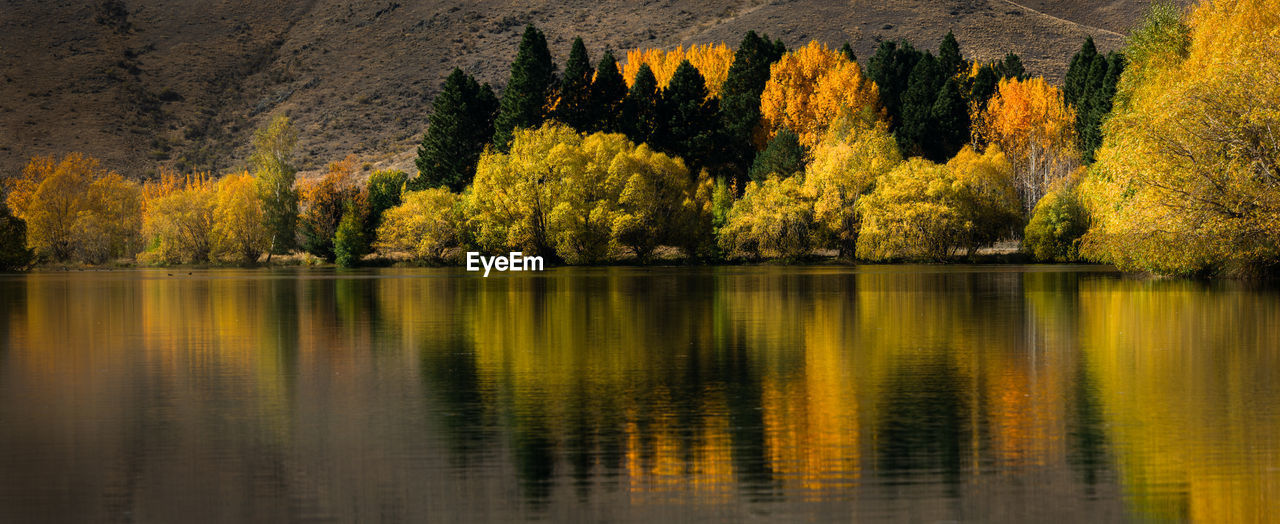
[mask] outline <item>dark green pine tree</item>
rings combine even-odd
[[[606,50],[597,66],[594,79],[591,85],[589,104],[591,120],[588,131],[601,131],[609,133],[616,133],[622,131],[620,118],[621,108],[628,91],[625,81],[612,51]]]
[[[658,127],[658,108],[662,94],[658,87],[656,78],[647,64],[642,64],[639,68],[634,81],[622,105],[621,119],[620,126],[628,139],[637,144],[652,142]]]
[[[591,89],[593,72],[585,45],[580,37],[574,40],[561,80],[558,100],[554,113],[556,119],[579,131],[587,131],[593,121],[590,103]]]
[[[789,129],[783,128],[770,140],[764,151],[757,155],[749,171],[749,178],[754,181],[760,182],[765,180],[770,174],[775,174],[784,178],[789,177],[804,170],[807,151],[800,142],[797,134]]]
[[[941,73],[946,78],[956,77],[967,70],[968,64],[964,59],[961,54],[959,46],[953,32],[949,31],[944,37],[939,46],[938,60]]]
[[[493,144],[500,151],[507,152],[515,128],[534,128],[540,126],[547,117],[549,102],[554,94],[556,83],[556,68],[548,49],[545,35],[533,25],[528,25],[524,33],[515,59],[511,66],[510,77],[501,99],[499,111],[494,124]]]
[[[848,60],[853,62],[857,62],[857,57],[852,48],[850,43],[847,40],[840,49],[840,53]]]
[[[960,151],[969,141],[971,130],[971,121],[968,109],[968,104],[964,98],[958,83],[954,78],[947,78],[931,110],[931,119],[935,125],[934,138],[928,142],[932,145],[926,152],[926,157],[935,162],[944,162]]]
[[[910,73],[908,88],[901,98],[901,124],[895,133],[900,149],[904,156],[921,156],[933,150],[934,146],[932,142],[938,131],[932,117],[932,112],[943,78],[937,61],[931,53],[926,52]]]
[[[753,31],[748,31],[736,52],[725,81],[721,88],[720,111],[724,134],[725,158],[736,178],[741,178],[746,172],[756,154],[756,147],[753,141],[753,135],[761,119],[760,98],[770,75],[770,66],[782,56],[777,45],[769,41],[768,36],[760,37]]]
[[[970,84],[969,95],[969,101],[977,108],[984,108],[989,100],[996,92],[1000,79],[999,67],[989,64],[980,67],[974,77]]]
[[[1080,105],[1086,110],[1078,110],[1077,119],[1078,144],[1085,162],[1090,163],[1094,162],[1097,149],[1101,146],[1103,138],[1102,126],[1112,110],[1118,82],[1126,63],[1123,55],[1115,51],[1105,56],[1099,55],[1095,61],[1105,65],[1105,72],[1090,80],[1091,88]],[[1095,77],[1092,70],[1090,77]]]
[[[493,124],[498,102],[489,84],[481,85],[471,76],[456,67],[444,82],[433,102],[433,112],[429,119],[429,126],[418,149],[417,166],[420,175],[409,182],[413,190],[434,187],[446,187],[453,191],[461,191],[472,179],[480,156],[493,131]]]
[[[909,78],[916,64],[922,57],[922,53],[916,50],[906,40],[896,42],[890,41],[882,42],[874,56],[869,60],[867,69],[868,75],[879,87],[881,101],[889,117],[891,129],[896,129],[902,122],[901,98],[908,88]]]
[[[714,163],[716,159],[710,157],[716,146],[716,138],[720,128],[718,99],[710,98],[703,75],[686,59],[677,68],[667,86],[663,91],[659,107],[659,125],[653,141],[658,148],[683,159],[690,168],[690,174],[694,176],[700,168]]]
[[[1001,64],[1001,77],[1022,80],[1026,80],[1026,74],[1025,69],[1019,55],[1009,51]]]
[[[1099,56],[1093,39],[1090,35],[1085,41],[1080,50],[1072,57],[1065,77],[1063,93],[1065,102],[1072,105],[1078,105],[1081,98],[1086,90],[1090,70],[1094,61]]]

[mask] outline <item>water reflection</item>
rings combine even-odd
[[[264,271],[58,273],[0,277],[0,520],[182,520],[197,511],[211,520],[424,520],[747,518],[977,520],[1084,519],[1262,520],[1280,510],[1280,295],[1255,286],[1136,280],[1089,268],[887,267],[779,268],[570,269],[484,279],[451,270],[393,270],[347,273]]]

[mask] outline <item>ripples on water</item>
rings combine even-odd
[[[980,521],[1174,519],[1257,521],[1280,513],[1280,294],[1250,285],[1134,280],[1093,268],[876,266],[860,268],[777,268],[569,269],[485,279],[453,270],[390,270],[350,273],[259,271],[52,273],[0,277],[0,521],[575,520],[975,520]]]

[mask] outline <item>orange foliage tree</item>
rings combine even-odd
[[[979,116],[976,132],[978,140],[998,145],[1008,156],[1014,167],[1016,187],[1025,212],[1029,213],[1054,182],[1066,178],[1079,164],[1079,156],[1075,147],[1074,123],[1075,119],[1074,109],[1065,104],[1060,90],[1050,85],[1041,77],[1026,80],[1008,79],[1000,81],[996,93]]]
[[[300,225],[306,251],[327,261],[333,261],[335,257],[333,240],[345,211],[347,202],[355,199],[361,190],[354,172],[357,162],[355,155],[350,155],[343,160],[331,163],[328,167],[328,171],[322,178],[302,181],[299,185],[301,201]]]
[[[652,48],[636,49],[627,52],[623,75],[628,86],[632,85],[642,64],[648,64],[660,87],[665,88],[682,61],[687,60],[703,75],[710,97],[718,97],[720,88],[727,77],[729,68],[734,60],[734,52],[726,44],[693,45],[687,49],[681,46],[668,50]]]
[[[792,129],[800,138],[801,144],[811,148],[818,144],[826,130],[839,118],[866,111],[879,117],[879,92],[875,83],[864,76],[859,66],[837,51],[829,49],[826,45],[814,41],[803,47],[785,55],[771,66],[770,78],[761,96],[761,112],[768,139],[784,128]]]

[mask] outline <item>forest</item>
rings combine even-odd
[[[256,132],[245,169],[220,175],[162,171],[156,180],[130,181],[87,155],[36,158],[6,184],[0,215],[0,267],[17,270],[37,264],[263,264],[278,256],[349,266],[389,262],[453,264],[465,250],[526,252],[563,264],[640,263],[676,260],[705,262],[838,260],[876,262],[971,260],[998,242],[1017,243],[1027,258],[1045,262],[1099,262],[1124,270],[1183,276],[1266,276],[1280,267],[1280,36],[1280,0],[1207,0],[1187,10],[1158,2],[1128,36],[1124,49],[1102,54],[1088,38],[1074,54],[1062,87],[1026,74],[1016,53],[991,61],[968,60],[952,33],[941,37],[936,54],[905,41],[884,41],[870,58],[814,41],[796,49],[751,31],[735,49],[723,44],[603,53],[595,60],[580,38],[575,40],[562,70],[553,59],[542,31],[526,27],[502,93],[454,68],[434,100],[416,160],[417,172],[373,171],[354,156],[331,162],[322,176],[299,179],[296,167],[297,132],[283,114]]]

